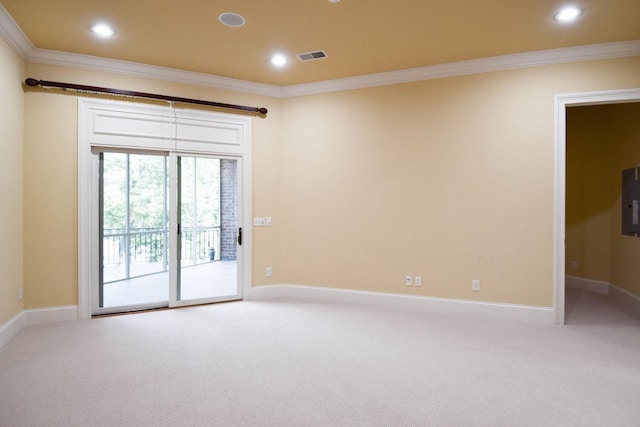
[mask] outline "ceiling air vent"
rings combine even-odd
[[[320,51],[316,51],[304,53],[300,53],[296,55],[300,61],[305,62],[314,60],[327,58],[328,56],[326,52],[322,50],[318,50]]]

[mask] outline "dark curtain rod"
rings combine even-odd
[[[257,113],[265,116],[268,112],[267,108],[261,107],[262,108],[238,105],[209,101],[146,93],[116,89],[65,83],[55,82],[29,78],[24,81],[26,85],[32,87],[40,86],[44,88],[57,88],[82,92],[106,94],[131,97],[139,98],[143,98],[173,102],[194,104],[229,109],[238,110]]]

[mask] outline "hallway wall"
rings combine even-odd
[[[569,275],[613,284],[640,297],[640,238],[621,235],[621,170],[640,166],[640,103],[576,107],[570,108],[567,115],[567,237],[566,270]],[[578,263],[578,269],[572,269],[571,260]]]

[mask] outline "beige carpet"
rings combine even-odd
[[[81,322],[40,325],[27,328],[0,350],[0,427],[36,426],[640,426],[640,318],[613,306],[606,297],[568,290],[567,326],[543,326],[381,309],[367,306],[292,302],[241,302],[119,316]]]

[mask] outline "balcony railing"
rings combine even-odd
[[[182,235],[181,254],[182,265],[186,261],[192,261],[192,265],[210,261],[210,253],[209,251],[212,247],[215,251],[215,256],[214,260],[220,260],[220,227],[197,227],[193,228],[183,228],[181,231]]]
[[[169,235],[167,229],[137,229],[124,232],[119,229],[105,229],[103,236],[103,283],[108,283],[120,280],[125,280],[146,275],[164,272],[168,270],[169,256]],[[214,248],[214,260],[220,260],[220,226],[216,227],[186,227],[182,229],[181,260],[182,266],[189,265],[195,265],[211,261],[211,248]]]

